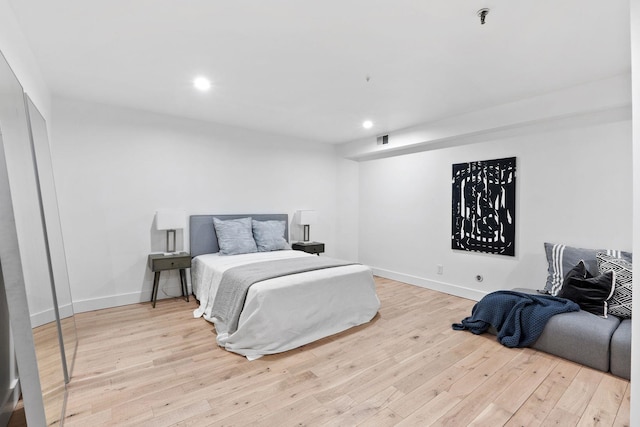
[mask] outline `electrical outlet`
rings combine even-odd
[[[441,264],[437,265],[437,274],[442,275],[443,273],[443,265],[439,265]]]

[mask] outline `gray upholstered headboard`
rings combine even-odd
[[[213,224],[213,217],[223,220],[251,217],[256,220],[262,221],[273,220],[285,220],[285,231],[284,238],[289,241],[288,234],[288,214],[246,214],[244,215],[194,215],[190,216],[190,254],[193,257],[203,254],[219,252],[219,248],[217,238]]]

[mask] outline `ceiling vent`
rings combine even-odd
[[[384,145],[388,144],[388,140],[389,136],[387,135],[382,135],[377,137],[377,145]]]

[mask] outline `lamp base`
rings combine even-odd
[[[303,240],[304,242],[308,242],[309,240],[309,232],[310,226],[308,225],[304,225],[303,228]]]
[[[176,250],[176,230],[167,230],[166,243],[166,252],[171,253],[175,252]],[[171,249],[170,245],[170,242],[169,235],[171,232],[173,235],[173,246]]]

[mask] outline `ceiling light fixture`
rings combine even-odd
[[[369,120],[365,120],[362,125],[364,129],[369,129],[373,127],[373,122]]]
[[[193,82],[194,87],[199,90],[202,91],[206,91],[210,89],[211,87],[211,81],[204,77],[196,77]]]
[[[478,9],[477,16],[479,16],[480,17],[481,25],[484,25],[485,23],[486,16],[487,16],[490,10],[489,8],[483,8],[479,10]]]

